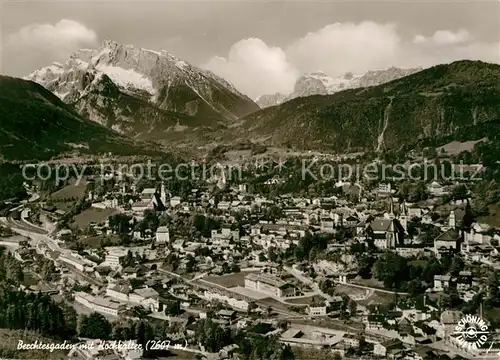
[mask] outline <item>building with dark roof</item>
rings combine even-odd
[[[280,297],[296,296],[297,290],[293,285],[289,284],[274,276],[269,275],[265,274],[259,274],[251,273],[245,276],[245,288],[256,291],[264,293],[272,296],[282,298]]]
[[[398,245],[404,245],[404,229],[397,219],[377,218],[370,222],[366,229],[367,236],[373,240],[376,247],[382,249],[394,248]]]
[[[441,234],[435,238],[434,243],[434,251],[438,260],[442,256],[448,254],[452,255],[458,252],[463,238],[461,231],[454,229],[449,229]]]

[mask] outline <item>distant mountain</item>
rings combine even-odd
[[[351,73],[346,73],[343,77],[335,78],[329,76],[322,72],[309,73],[302,76],[296,81],[293,92],[288,95],[277,94],[271,95],[263,95],[256,101],[262,109],[263,108],[278,105],[284,102],[300,97],[305,97],[313,95],[324,95],[333,94],[344,90],[379,85],[414,73],[422,70],[421,68],[409,69],[403,69],[392,67],[385,70],[380,70],[370,71],[361,75],[355,75]]]
[[[275,94],[267,95],[263,95],[259,97],[256,101],[260,108],[264,108],[281,104],[282,103],[287,99],[287,95],[281,94],[282,93],[277,93]]]
[[[479,124],[500,119],[500,66],[477,61],[459,61],[449,64],[436,66],[378,86],[342,91],[331,95],[300,97],[277,106],[265,109],[247,116],[237,130],[240,138],[267,145],[286,146],[303,149],[320,149],[344,152],[348,151],[398,149],[403,146],[427,139],[446,137]],[[366,77],[367,81],[378,81],[379,75]],[[227,139],[235,139],[237,135],[235,131]]]
[[[70,106],[64,103],[56,96],[40,85],[33,82],[11,77],[0,76],[0,160],[24,160],[47,159],[58,156],[62,153],[73,153],[77,154],[86,153],[94,154],[111,152],[122,155],[150,154],[154,152],[141,145],[81,116]]]
[[[73,54],[65,64],[56,63],[38,70],[29,75],[27,79],[37,82],[56,94],[66,103],[74,105],[79,113],[98,123],[126,135],[146,139],[162,140],[168,133],[179,137],[178,132],[186,129],[199,128],[214,129],[227,126],[240,117],[260,109],[253,101],[236,90],[231,84],[208,71],[199,69],[177,58],[165,51],[158,52],[134,47],[130,45],[121,45],[112,41],[105,41],[99,49],[83,49]]]

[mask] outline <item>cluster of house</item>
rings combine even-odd
[[[353,190],[358,196],[357,206],[340,196],[307,198],[286,195],[270,199],[249,194],[244,183],[229,189],[223,177],[216,186],[226,190],[224,199],[217,202],[208,190],[194,189],[189,196],[182,198],[168,193],[163,183],[158,188],[148,188],[138,191],[135,185],[118,184],[118,190],[98,199],[91,191],[87,197],[95,209],[113,208],[138,220],[143,219],[146,211],[155,209],[169,213],[194,213],[214,216],[223,224],[220,229],[212,230],[207,238],[193,239],[179,236],[167,226],[161,226],[144,234],[132,230],[133,238],[152,241],[143,246],[107,246],[100,251],[86,249],[87,256],[66,249],[55,257],[56,264],[82,272],[99,283],[92,293],[78,292],[74,294],[75,302],[91,310],[110,316],[122,316],[130,307],[141,306],[154,313],[162,312],[163,307],[160,295],[154,288],[158,284],[164,289],[174,291],[166,284],[146,277],[153,274],[151,262],[160,267],[168,252],[173,252],[179,257],[181,270],[185,267],[188,258],[195,258],[198,272],[222,273],[224,263],[260,267],[271,262],[266,258],[269,249],[286,250],[292,245],[298,245],[308,232],[336,234],[341,227],[350,233],[343,242],[328,244],[329,248],[342,247],[356,242],[371,244],[382,251],[394,251],[407,257],[433,253],[438,259],[447,254],[461,254],[466,261],[475,261],[496,267],[498,251],[492,244],[500,238],[483,224],[474,223],[467,232],[461,226],[467,214],[467,203],[453,203],[444,221],[433,216],[435,208],[431,205],[425,207],[399,201],[390,183],[382,183],[370,195],[388,206],[383,210],[375,210],[359,185],[344,182],[340,184],[346,193]],[[292,327],[280,334],[281,342],[295,346],[327,347],[342,354],[350,348],[359,348],[364,341],[373,344],[373,354],[381,357],[416,359],[424,358],[414,347],[434,341],[438,338],[453,342],[448,316],[445,312],[439,321],[430,320],[433,309],[426,311],[399,309],[389,314],[367,313],[363,317],[365,336],[304,325]],[[246,312],[254,301],[270,297],[280,302],[304,296],[304,289],[293,282],[287,280],[276,271],[247,272],[243,285],[229,289],[206,282],[202,279],[188,286],[195,288],[192,293],[205,300],[223,303],[233,309]],[[465,270],[456,275],[435,275],[433,291],[440,292],[454,286],[463,300],[470,300],[482,283]],[[307,315],[312,317],[338,314],[344,300],[339,296],[322,295],[307,306]],[[429,247],[420,246],[418,236],[414,236],[409,226],[417,218],[421,224],[430,224],[439,228],[441,232]],[[348,282],[345,272],[332,261],[320,260],[325,271],[341,275],[340,282]],[[130,253],[148,261],[148,266],[122,266],[122,259]],[[263,220],[261,210],[271,206],[279,207],[281,217],[273,221]],[[434,181],[427,188],[429,195],[438,198],[446,194],[448,189]],[[237,212],[244,212],[252,225],[245,225],[243,233],[234,226]],[[221,320],[243,327],[234,311],[217,314]],[[112,234],[108,220],[94,226],[101,234]],[[40,243],[36,250],[47,257],[53,257],[53,251]],[[131,287],[130,280],[139,277],[149,280],[139,287]],[[209,254],[199,255],[200,248],[208,248]],[[356,263],[344,257],[342,263]],[[54,217],[53,209],[43,209]],[[235,348],[226,348],[224,352],[232,353]],[[277,181],[269,181],[269,186],[275,185]],[[311,288],[317,286],[312,279]],[[125,204],[124,198],[132,199]],[[176,294],[179,299],[185,294]]]
[[[99,313],[117,316],[128,308],[136,306],[141,306],[153,312],[157,312],[161,310],[161,304],[158,292],[152,288],[146,287],[132,290],[130,286],[123,284],[110,284],[106,291],[104,296],[99,295],[95,296],[84,292],[79,292],[75,293],[75,301],[92,310]]]

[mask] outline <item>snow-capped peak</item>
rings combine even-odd
[[[262,108],[276,105],[294,98],[315,95],[326,95],[335,93],[343,90],[378,85],[403,77],[422,70],[421,68],[411,69],[401,69],[394,66],[390,68],[381,70],[373,70],[369,71],[364,74],[354,74],[349,72],[339,77],[332,77],[321,71],[317,71],[312,73],[304,74],[296,81],[293,92],[284,98],[282,94],[264,95],[259,98],[257,102]]]
[[[146,102],[160,111],[167,110],[192,116],[202,112],[213,118],[220,116],[224,119],[234,119],[258,107],[253,102],[238,92],[231,84],[204,70],[195,67],[164,50],[158,51],[140,48],[132,45],[123,45],[111,40],[105,40],[97,49],[80,49],[71,55],[64,65],[56,64],[35,71],[26,78],[41,84],[67,102],[72,103],[89,117],[98,122],[107,124],[109,119],[109,107],[115,107],[113,119],[121,118],[128,122],[133,115],[131,113],[130,96]],[[119,104],[117,100],[124,101]],[[132,102],[135,106],[138,102]]]

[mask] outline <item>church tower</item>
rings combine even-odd
[[[390,206],[389,217],[390,219],[394,219],[395,218],[394,207],[394,202],[392,198],[393,197],[389,197]]]
[[[408,212],[408,208],[406,203],[403,199],[403,201],[400,207],[400,212],[399,219],[398,219],[400,223],[404,229],[405,233],[407,233],[408,227],[408,217],[409,219]]]
[[[453,210],[450,212],[449,219],[449,227],[453,229],[454,228],[456,227],[456,222],[455,213]]]
[[[163,205],[166,206],[167,202],[167,195],[164,182],[163,184],[162,182],[161,186],[160,195],[160,199]]]
[[[218,182],[217,185],[220,189],[224,189],[226,187],[227,183],[226,175],[225,170],[223,167],[221,170],[221,177]]]

